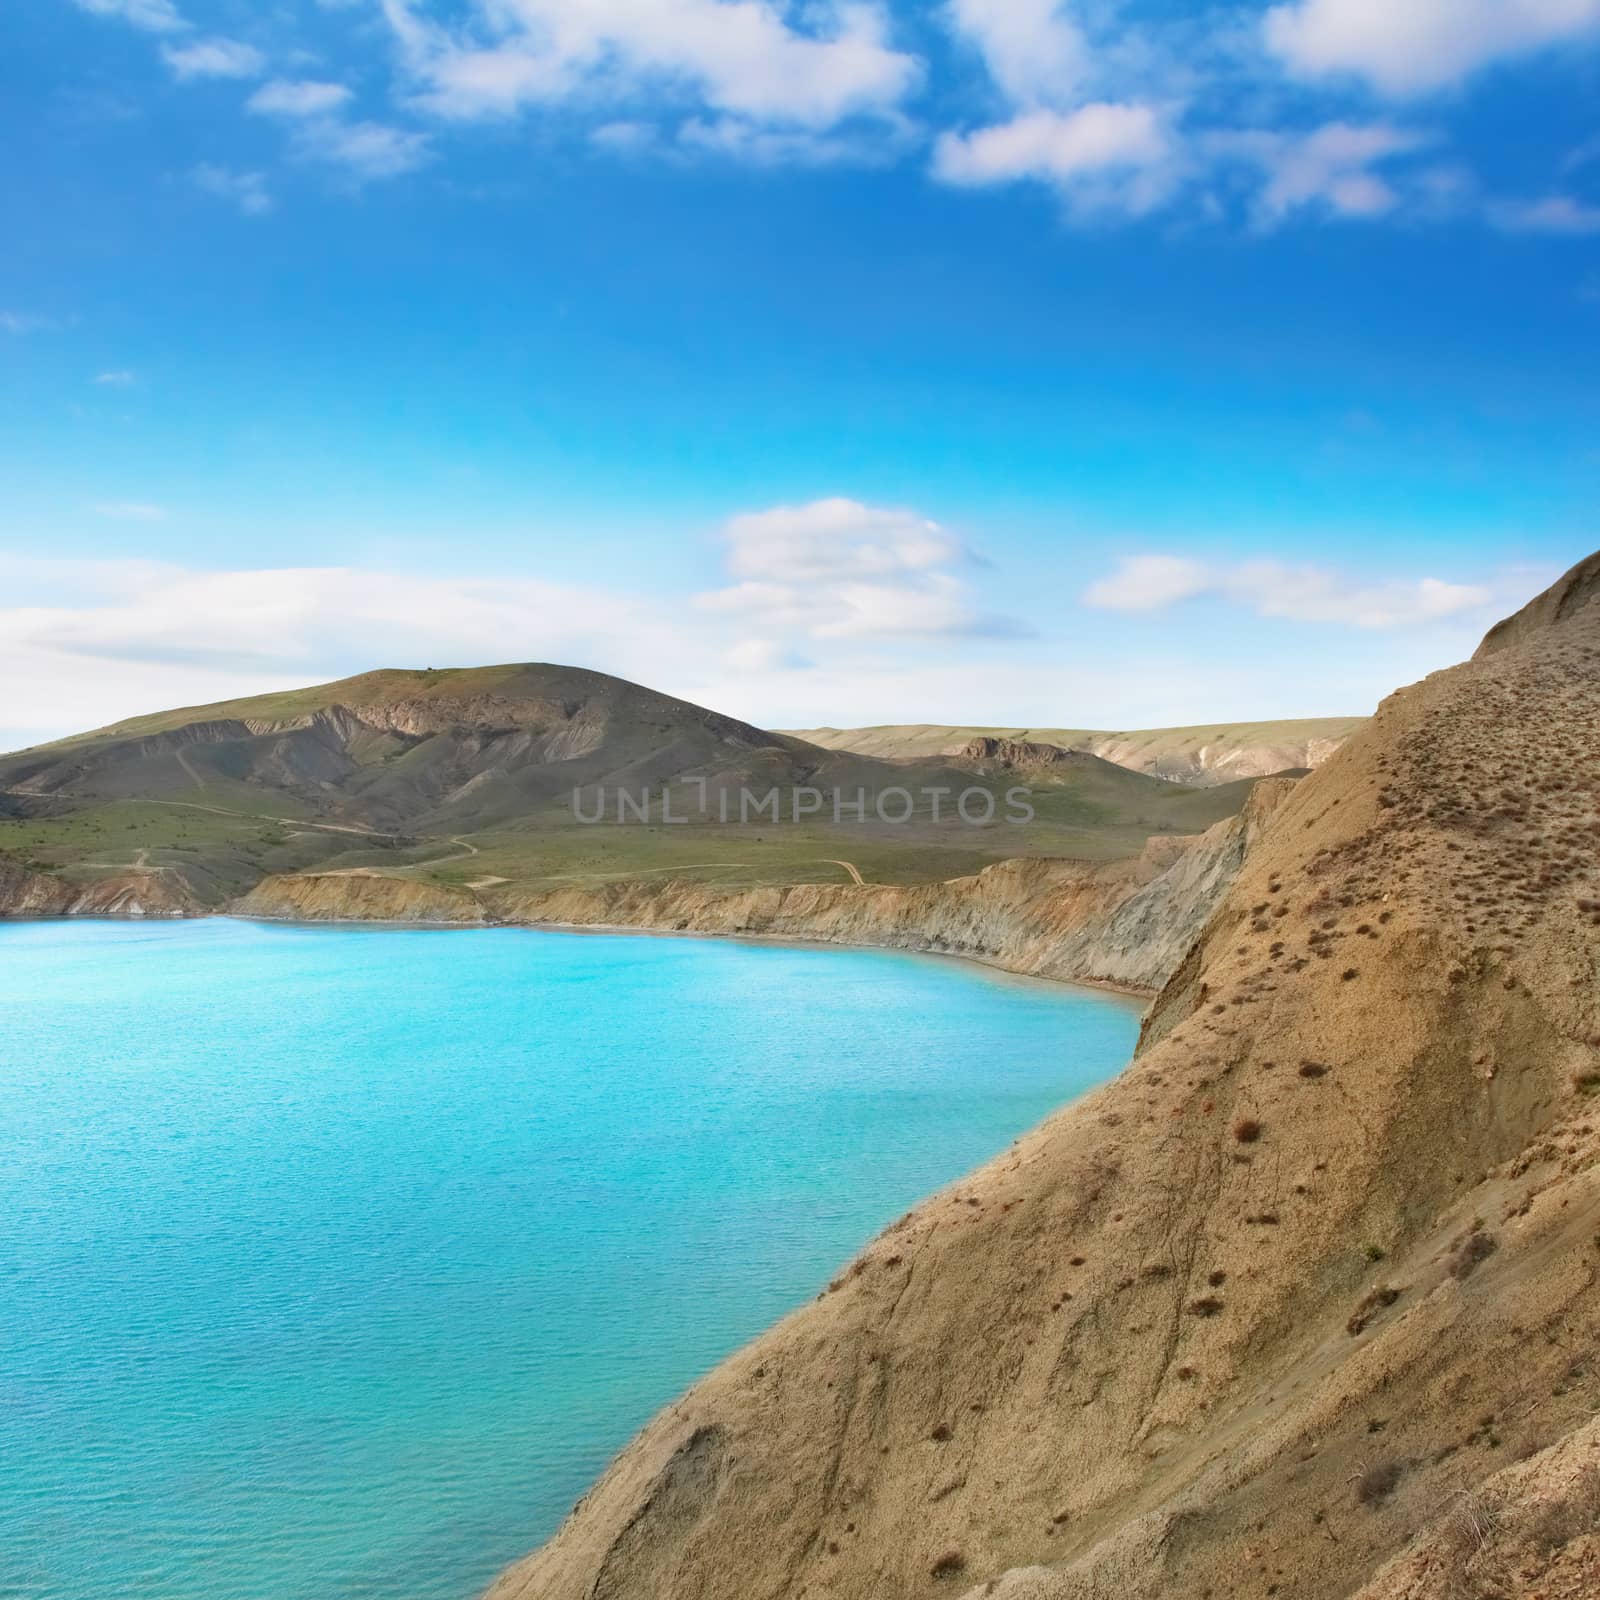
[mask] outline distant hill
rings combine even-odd
[[[983,727],[928,724],[880,725],[848,729],[826,727],[792,731],[792,736],[828,749],[847,750],[887,759],[923,759],[956,753],[976,740],[1034,743],[1087,752],[1130,769],[1194,786],[1209,786],[1296,769],[1316,768],[1369,719],[1361,717],[1219,724],[1122,732],[1052,727]]]
[[[470,669],[378,671],[306,689],[150,714],[0,758],[0,851],[15,864],[82,883],[116,879],[144,903],[218,905],[269,875],[314,871],[410,875],[443,883],[550,884],[659,873],[733,884],[855,881],[914,882],[957,875],[1018,854],[1107,860],[1135,854],[1152,834],[1197,834],[1242,807],[1249,783],[1197,791],[1086,753],[1031,755],[1022,766],[981,746],[947,756],[931,750],[891,759],[774,732],[606,674],[552,664],[522,663]],[[790,798],[799,790],[871,796],[908,789],[914,802],[904,820],[844,819],[793,812]],[[1017,784],[1032,790],[1032,821],[974,826],[952,815],[953,797],[976,785],[1000,797]],[[784,814],[757,813],[740,827],[741,793],[760,796],[780,792]],[[603,805],[608,825],[582,826],[573,814],[575,790],[591,816]],[[618,807],[649,792],[653,807],[648,821]],[[671,792],[672,820],[659,814],[663,786]]]

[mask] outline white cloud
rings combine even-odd
[[[1484,608],[1498,598],[1492,586],[1454,583],[1432,578],[1367,582],[1321,568],[1264,560],[1216,568],[1178,557],[1146,556],[1125,559],[1112,575],[1091,585],[1082,598],[1091,607],[1132,613],[1157,611],[1184,600],[1210,595],[1269,618],[1383,630],[1434,622]]]
[[[1157,610],[1204,592],[1211,584],[1210,572],[1203,564],[1183,558],[1159,555],[1125,558],[1113,574],[1090,585],[1084,596],[1084,602],[1091,607],[1128,612],[1140,612]]]
[[[1084,33],[1059,0],[950,0],[949,13],[956,30],[977,48],[995,85],[1017,106],[1069,106],[1088,72],[1090,52]]]
[[[590,142],[597,147],[618,154],[633,154],[653,148],[658,142],[657,129],[651,123],[635,120],[618,120],[601,125],[590,134]]]
[[[162,506],[140,502],[104,502],[94,505],[95,513],[112,519],[151,522],[164,519],[166,512]]]
[[[509,116],[531,105],[577,99],[605,103],[653,92],[691,96],[691,103],[753,122],[824,130],[856,114],[883,114],[897,107],[919,76],[919,62],[886,43],[884,16],[877,6],[853,0],[821,0],[804,14],[809,25],[804,31],[766,0],[475,0],[470,28],[455,32],[422,13],[407,0],[383,0],[384,10],[421,85],[420,98],[437,115],[456,118]]]
[[[246,103],[248,110],[258,113],[295,118],[326,115],[341,108],[351,97],[351,90],[341,83],[311,80],[294,81],[275,79],[263,85],[252,94]]]
[[[983,186],[1028,179],[1047,182],[1096,206],[1113,205],[1136,215],[1151,208],[1169,193],[1176,148],[1158,112],[1150,105],[1097,103],[1066,113],[1043,109],[1025,112],[1008,122],[964,134],[946,133],[935,146],[934,175],[954,185]],[[1108,177],[1126,180],[1114,189],[1098,187]]]
[[[734,516],[725,527],[728,567],[735,584],[695,597],[700,611],[759,623],[769,638],[774,630],[820,639],[907,637],[1008,636],[1022,631],[1014,621],[973,608],[965,584],[943,568],[972,559],[964,544],[936,523],[904,508],[875,508],[843,497]]]
[[[1600,0],[1300,0],[1274,6],[1263,20],[1266,44],[1291,72],[1306,78],[1345,73],[1363,77],[1383,93],[1405,95],[1440,89],[1493,62],[1585,36],[1600,28]]]
[[[212,38],[181,46],[163,46],[161,53],[168,66],[177,78],[184,81],[207,78],[232,79],[256,76],[264,69],[265,60],[260,51],[244,43],[224,38]]]
[[[208,193],[233,203],[246,215],[263,215],[272,208],[272,198],[267,189],[265,175],[257,171],[239,171],[203,162],[193,169],[190,175],[196,186]]]
[[[52,319],[34,314],[6,310],[0,312],[0,331],[19,336],[51,328],[55,325]]]
[[[675,149],[713,155],[755,166],[825,166],[846,163],[868,165],[893,155],[898,140],[878,129],[871,136],[820,132],[804,128],[776,128],[725,115],[712,121],[696,117],[686,119],[679,127]]]
[[[1495,226],[1505,232],[1578,236],[1600,235],[1600,208],[1567,195],[1552,195],[1537,200],[1493,202],[1488,208],[1488,216]]]
[[[76,0],[77,6],[93,15],[121,20],[146,31],[155,32],[175,32],[184,30],[188,25],[170,0]]]
[[[340,168],[360,182],[394,177],[417,169],[430,159],[429,141],[425,134],[371,121],[349,123],[333,119],[311,119],[296,129],[293,147],[300,156]]]
[[[103,371],[95,375],[92,381],[97,385],[109,387],[129,387],[135,383],[135,374],[126,368]]]
[[[1259,131],[1214,135],[1208,142],[1209,151],[1221,159],[1242,161],[1259,169],[1265,180],[1256,201],[1258,217],[1273,223],[1304,207],[1318,206],[1338,217],[1361,219],[1380,216],[1394,209],[1401,197],[1391,182],[1374,168],[1430,144],[1429,134],[1385,123],[1358,125],[1334,121],[1301,136]]]
[[[807,583],[888,576],[923,571],[961,559],[966,553],[961,543],[935,522],[907,509],[871,507],[850,499],[839,497],[733,516],[726,525],[730,572],[738,578]]]

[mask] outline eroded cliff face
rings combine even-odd
[[[944,1595],[1029,1600],[1296,1596],[1296,1600],[1596,1593],[1592,1514],[1558,1516],[1523,1539],[1530,1494],[1582,1510],[1600,1400],[1600,1142],[1593,1094],[1600,1088],[1600,889],[1593,850],[1600,835],[1600,606],[1590,605],[1390,699],[1372,724],[1281,804],[1157,1006],[1140,1053],[1127,1071],[889,1229],[820,1296],[659,1414],[604,1475],[551,1542],[494,1586],[493,1600],[880,1600]],[[1500,1564],[1486,1589],[1474,1567],[1484,1549]]]
[[[358,873],[333,873],[270,877],[226,908],[233,914],[264,919],[312,922],[351,922],[382,921],[419,924],[482,925],[492,920],[484,906],[473,895],[401,879]]]
[[[240,915],[296,920],[389,921],[603,928],[769,937],[957,955],[1028,975],[1153,991],[1176,969],[1244,860],[1266,817],[1293,791],[1292,780],[1259,784],[1244,812],[1193,838],[1152,838],[1138,859],[1104,866],[1043,859],[1004,861],[974,876],[919,886],[804,885],[729,891],[694,882],[621,881],[598,888],[570,886],[536,893],[453,890],[396,878],[356,874],[313,874],[268,879],[229,908]]]
[[[201,914],[201,909],[179,882],[161,873],[125,873],[84,884],[77,884],[0,860],[0,918],[75,916],[175,917]]]

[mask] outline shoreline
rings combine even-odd
[[[481,922],[463,922],[373,918],[292,918],[261,913],[222,910],[180,915],[138,916],[109,913],[0,916],[0,926],[10,923],[60,923],[98,921],[132,924],[160,924],[222,920],[311,929],[390,929],[396,931],[469,932],[512,930],[579,935],[695,939],[781,948],[867,952],[910,956],[971,966],[1021,984],[1083,990],[1127,1001],[1145,1013],[1160,992],[1107,979],[1058,977],[1011,967],[1000,961],[965,953],[920,947],[783,934],[741,933],[712,929],[666,928],[620,923],[576,923],[545,921],[489,920]]]

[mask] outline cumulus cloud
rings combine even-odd
[[[1384,630],[1438,621],[1488,606],[1497,596],[1490,586],[1454,583],[1434,578],[1364,582],[1323,568],[1264,560],[1217,568],[1178,557],[1152,555],[1125,559],[1111,575],[1088,586],[1083,602],[1092,607],[1130,613],[1153,612],[1201,595],[1215,597],[1270,618]]]
[[[265,60],[260,51],[244,43],[226,38],[211,38],[180,46],[165,45],[160,53],[176,78],[184,81],[207,78],[234,79],[256,76],[264,69]]]
[[[1078,24],[1059,0],[950,0],[949,15],[957,33],[976,48],[997,88],[1018,106],[1069,106],[1088,72],[1090,45]]]
[[[246,101],[247,109],[257,113],[295,118],[327,115],[340,109],[351,97],[351,90],[343,84],[328,81],[274,79],[258,88]]]
[[[191,170],[191,181],[202,191],[233,203],[246,215],[263,215],[272,208],[272,201],[264,174],[258,171],[236,170],[209,163],[202,163]]]
[[[446,26],[410,0],[383,0],[383,9],[419,83],[420,101],[440,116],[455,118],[510,116],[529,106],[583,98],[611,103],[649,91],[687,96],[693,105],[756,122],[825,130],[856,114],[882,114],[896,108],[920,74],[918,61],[888,45],[882,10],[858,0],[823,0],[804,13],[806,27],[763,0],[653,0],[647,4],[608,0],[474,0],[466,25]]]
[[[1165,158],[1169,147],[1157,114],[1149,106],[1094,104],[1066,114],[1042,109],[967,135],[945,135],[940,141],[935,154],[935,173],[952,183],[986,184],[1030,177],[1068,183],[1086,173],[1117,167],[1150,165]]]
[[[834,498],[735,516],[725,527],[728,571],[735,583],[696,597],[701,611],[759,622],[764,628],[821,639],[889,637],[1009,636],[1022,631],[1015,621],[973,608],[965,584],[946,568],[973,559],[963,543],[935,522],[907,509],[872,507],[850,499]]]
[[[1273,6],[1264,19],[1264,36],[1269,49],[1295,74],[1309,78],[1353,73],[1388,95],[1407,95],[1449,87],[1490,63],[1600,31],[1600,0],[1296,0]]]

